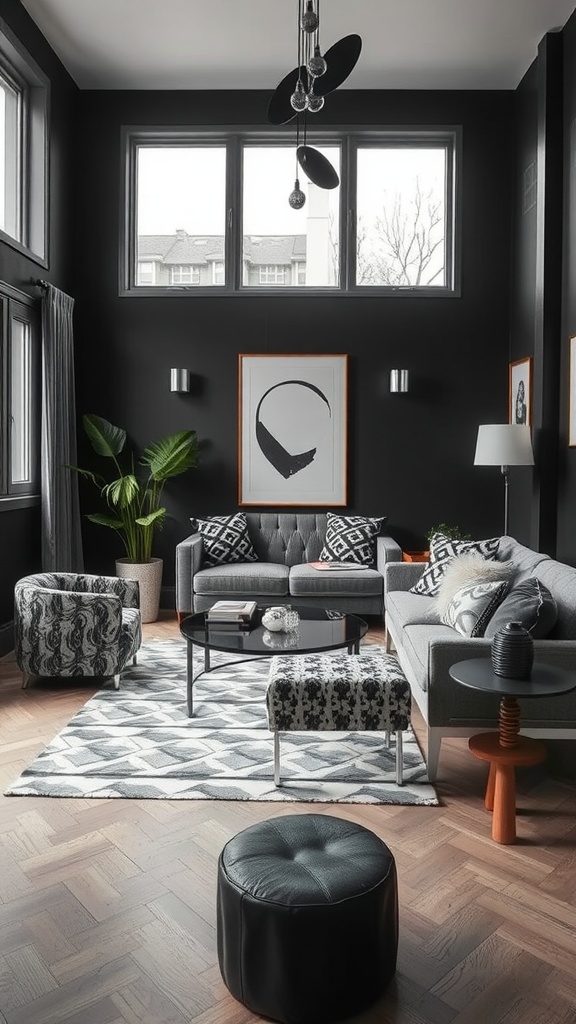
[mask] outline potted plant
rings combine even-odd
[[[169,436],[146,447],[137,461],[133,451],[128,460],[120,460],[126,446],[126,432],[103,418],[93,414],[84,414],[83,419],[84,429],[94,450],[98,455],[111,461],[113,469],[111,480],[97,473],[76,467],[70,467],[96,486],[113,514],[92,513],[86,516],[90,521],[113,529],[121,539],[126,555],[116,560],[116,571],[118,576],[138,579],[140,586],[140,604],[143,622],[155,621],[158,613],[163,564],[162,559],[151,556],[155,531],[162,528],[166,515],[166,509],[162,504],[162,493],[167,480],[183,473],[197,465],[199,452],[196,431],[185,430]],[[146,468],[144,474],[137,474],[137,466]],[[128,468],[123,468],[122,461],[128,461]]]
[[[430,542],[435,533],[440,533],[452,540],[470,541],[472,539],[470,534],[465,532],[458,526],[452,526],[442,523],[430,528],[427,533],[426,536],[429,542]]]
[[[426,537],[429,543],[434,534],[440,533],[452,540],[471,540],[470,534],[465,533],[457,526],[451,526],[443,523],[432,527],[427,532]],[[403,552],[403,561],[412,562],[425,562],[429,561],[430,554],[429,549],[420,551],[407,551]]]

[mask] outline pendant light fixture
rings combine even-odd
[[[339,183],[338,174],[327,159],[318,150],[306,145],[306,117],[308,113],[316,113],[323,108],[326,95],[340,86],[350,74],[358,60],[362,46],[361,37],[354,34],[344,37],[322,55],[320,43],[320,0],[298,0],[297,57],[297,67],[282,79],[271,98],[268,109],[268,122],[277,125],[284,124],[297,117],[297,162],[310,180],[320,188],[329,189],[337,187]],[[294,189],[289,197],[289,205],[295,209],[301,209],[305,202],[305,195],[300,189],[297,169]],[[300,115],[303,119],[304,146],[300,146]]]

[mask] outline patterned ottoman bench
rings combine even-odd
[[[334,655],[306,655],[276,656],[272,657],[266,699],[269,727],[274,733],[274,784],[280,786],[280,733],[284,731],[385,731],[388,743],[391,731],[395,733],[396,755],[396,783],[403,785],[402,731],[407,729],[410,722],[411,700],[410,688],[396,657],[389,654],[365,654],[351,655],[343,653]]]

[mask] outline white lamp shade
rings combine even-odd
[[[497,465],[501,466],[524,465],[534,465],[534,460],[529,426],[518,424],[490,424],[479,425],[474,463],[476,465]]]

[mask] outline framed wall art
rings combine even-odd
[[[568,426],[568,443],[569,447],[576,447],[576,336],[572,336],[569,341],[569,377],[568,414],[569,419]]]
[[[532,356],[509,363],[509,423],[524,424],[531,425],[532,419],[531,401],[532,397]]]
[[[345,506],[347,498],[347,355],[241,355],[239,359],[239,493],[239,505],[284,505]]]

